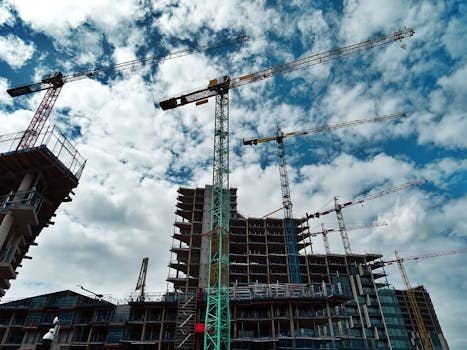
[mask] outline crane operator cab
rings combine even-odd
[[[230,85],[230,78],[228,75],[224,75],[215,79],[213,79],[209,81],[208,90],[213,91],[224,91],[229,89]]]

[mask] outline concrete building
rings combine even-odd
[[[416,301],[426,329],[434,349],[446,350],[450,349],[444,336],[436,315],[429,293],[423,286],[414,287],[413,289]],[[403,290],[396,291],[398,302],[400,306],[402,315],[404,319],[404,323],[407,327],[407,330],[410,336],[411,343],[419,349],[422,349],[420,342],[420,337],[413,312],[408,297],[407,292]]]
[[[303,222],[296,220],[296,226],[301,278],[302,284],[290,284],[283,220],[279,219],[246,218],[238,213],[236,203],[236,189],[231,189],[230,250],[230,277],[231,289],[232,349],[296,349],[323,348],[342,349],[411,348],[408,327],[397,327],[402,321],[402,310],[396,297],[379,296],[379,292],[388,290],[384,272],[374,263],[382,256],[377,254],[319,255],[311,253],[308,229]],[[204,289],[207,285],[207,278],[209,237],[203,233],[209,231],[209,212],[211,193],[210,186],[194,189],[180,188],[178,199],[169,278],[177,292],[189,294],[196,288]],[[193,348],[200,340],[187,338],[188,331],[180,326],[188,323],[190,312],[178,313],[176,344],[180,344],[185,341],[187,348]],[[191,305],[191,310],[198,310],[196,321],[202,323],[204,315],[201,308]],[[236,291],[246,294],[245,298],[237,297]],[[389,315],[387,323],[384,311]],[[275,294],[279,289],[282,295]]]
[[[58,335],[53,344],[55,348],[75,350],[91,349],[96,350],[106,347],[118,347],[123,336],[130,309],[128,305],[120,306],[104,301],[87,297],[71,291],[62,291],[11,302],[0,305],[0,337],[2,350],[33,349],[41,342],[43,337],[52,325],[53,318],[58,315],[60,322],[60,329]]]
[[[51,220],[56,210],[62,202],[71,201],[72,189],[76,187],[86,162],[65,137],[55,128],[51,126],[42,131],[28,148],[19,147],[24,132],[0,136],[0,296],[3,296],[10,285],[9,280],[16,278],[17,268],[21,266],[22,258],[31,258],[26,255],[30,246],[36,244],[35,240],[44,227],[53,224]]]
[[[236,189],[231,189],[230,264],[231,349],[380,349],[405,350],[417,348],[404,307],[397,291],[389,288],[380,264],[374,264],[382,256],[377,254],[312,254],[310,237],[306,224],[296,219],[301,280],[300,284],[289,284],[288,263],[283,220],[270,218],[246,218],[236,211]],[[65,320],[53,347],[74,350],[99,350],[107,348],[121,348],[127,350],[149,350],[202,349],[206,300],[209,237],[204,233],[209,231],[210,186],[195,189],[179,188],[168,278],[174,289],[155,301],[150,298],[135,298],[127,304],[119,305],[82,297],[76,293],[65,291],[0,305],[1,349],[32,349],[39,340],[39,333],[45,332],[54,312]],[[44,327],[29,331],[30,319],[40,320]],[[38,299],[42,300],[41,309],[36,307]],[[57,299],[74,301],[57,303]],[[431,316],[436,321],[434,309]]]

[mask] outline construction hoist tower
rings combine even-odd
[[[301,283],[300,267],[297,249],[297,237],[295,227],[295,223],[293,218],[292,205],[287,168],[283,138],[279,137],[277,139],[277,151],[279,163],[279,168],[282,197],[282,202],[284,210],[284,217],[285,239],[286,237],[290,280],[291,283]],[[277,129],[277,136],[282,133],[279,127]]]
[[[176,108],[193,102],[197,105],[205,103],[209,97],[216,97],[215,110],[214,143],[213,176],[211,208],[209,265],[207,303],[204,338],[204,349],[230,349],[229,272],[229,221],[230,217],[229,180],[229,90],[238,87],[294,71],[381,46],[413,36],[415,32],[411,27],[380,37],[329,51],[313,55],[280,65],[232,79],[227,75],[211,80],[207,87],[185,94],[160,101],[159,105],[164,110]]]

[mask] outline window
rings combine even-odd
[[[69,311],[67,312],[60,312],[59,315],[59,320],[61,325],[68,325],[72,324],[74,312],[73,311]]]

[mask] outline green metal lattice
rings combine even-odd
[[[229,231],[230,209],[229,168],[229,102],[228,89],[220,89],[216,96],[215,119],[214,149],[213,184],[212,193],[210,231],[210,249],[207,304],[205,321],[206,329],[204,336],[204,350],[211,350],[230,349],[230,317],[229,294]]]

